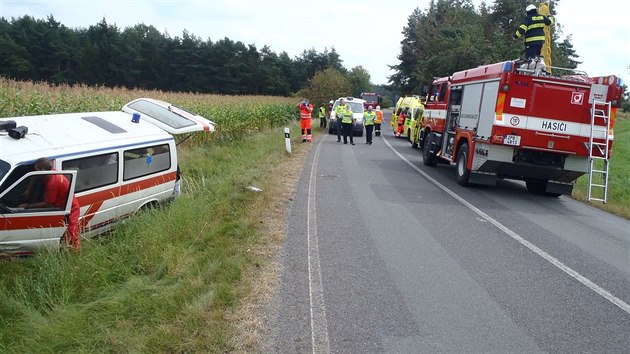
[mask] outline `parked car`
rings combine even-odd
[[[338,106],[341,99],[344,99],[345,103],[350,104],[351,108],[353,112],[353,118],[356,119],[356,123],[353,129],[353,136],[363,136],[364,124],[364,106],[365,100],[357,98],[351,97],[339,97],[334,103],[330,113],[329,134],[336,134],[338,127],[338,121],[336,116],[335,109]]]
[[[130,102],[119,111],[57,114],[0,119],[0,253],[19,255],[59,247],[60,240],[66,229],[66,219],[75,195],[80,205],[79,223],[82,237],[90,237],[107,231],[118,221],[140,209],[174,198],[178,195],[180,181],[176,145],[173,134],[190,133],[196,131],[215,131],[213,122],[163,101],[143,98]],[[47,175],[61,175],[69,181],[70,189],[61,197],[66,207],[29,208],[30,204],[44,201],[43,189],[31,186],[43,186],[42,181]],[[34,171],[34,161],[41,157],[53,159],[54,171]]]

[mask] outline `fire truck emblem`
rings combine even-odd
[[[520,122],[520,119],[516,116],[512,116],[510,119],[510,124],[514,126],[518,126]]]
[[[579,105],[582,105],[584,96],[584,93],[582,92],[574,92],[572,93],[571,104]]]

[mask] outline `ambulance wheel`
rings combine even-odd
[[[408,142],[411,142],[411,131],[409,128],[407,131],[407,138]]]
[[[467,166],[468,162],[469,150],[467,143],[463,143],[458,150],[456,163],[457,183],[463,186],[469,185],[469,181],[470,171]]]
[[[432,150],[433,146],[432,148],[434,138],[433,134],[429,134],[427,138],[427,142],[423,151],[423,164],[427,166],[436,166],[437,163],[436,158]]]

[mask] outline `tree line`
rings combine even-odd
[[[225,38],[217,41],[203,40],[185,31],[181,36],[172,37],[163,34],[151,25],[140,24],[121,30],[104,19],[95,25],[79,29],[68,28],[50,16],[45,20],[24,16],[10,21],[0,17],[0,75],[11,79],[41,81],[53,84],[83,84],[99,86],[154,89],[166,91],[232,94],[288,96],[300,90],[315,73],[328,68],[332,68],[352,78],[352,72],[343,67],[341,58],[334,48],[319,53],[313,49],[305,51],[293,59],[285,52],[275,53],[267,45],[259,50],[255,46]]]
[[[454,72],[487,64],[509,60],[518,59],[524,47],[522,40],[514,40],[513,35],[525,16],[525,7],[534,2],[530,0],[494,0],[490,6],[483,2],[477,10],[470,0],[432,0],[426,10],[416,9],[411,13],[403,30],[403,38],[398,58],[400,62],[390,67],[396,71],[390,78],[391,84],[404,94],[419,92],[423,84],[431,82],[433,77],[441,77],[450,75]],[[552,65],[568,68],[576,68],[580,62],[571,42],[571,35],[561,39],[562,25],[557,23],[551,27]],[[555,0],[550,8],[551,14],[555,16],[555,6],[561,0]]]

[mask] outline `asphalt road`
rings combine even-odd
[[[268,352],[297,353],[315,352],[482,353],[592,352],[599,353],[630,353],[630,222],[565,197],[555,198],[529,194],[522,182],[500,181],[496,187],[462,187],[456,184],[454,166],[424,167],[419,149],[412,149],[406,140],[394,138],[390,128],[384,125],[384,136],[374,138],[374,145],[365,145],[365,138],[355,137],[355,146],[336,143],[336,136],[324,135],[315,144],[305,166],[290,213],[286,241],[280,256],[283,269],[275,300],[269,308],[267,325],[273,330],[263,348]]]

